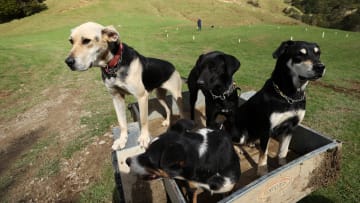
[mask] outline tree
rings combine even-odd
[[[32,14],[37,13],[48,8],[45,3],[42,3],[46,0],[3,0],[0,4],[0,23],[2,23],[10,21],[14,19],[17,19],[32,15]]]

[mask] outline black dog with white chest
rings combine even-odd
[[[194,67],[191,71],[188,78],[188,86],[190,94],[190,109],[191,119],[194,120],[195,114],[195,103],[197,99],[198,90],[200,89],[203,93],[205,97],[206,109],[206,127],[218,128],[219,124],[215,121],[219,114],[224,115],[226,119],[233,120],[233,114],[238,104],[238,97],[237,90],[239,89],[234,84],[232,76],[240,67],[240,63],[238,59],[231,55],[229,55],[219,51],[214,51],[209,53],[200,55]]]
[[[257,174],[262,175],[267,174],[267,161],[268,143],[270,137],[278,137],[280,141],[278,153],[278,160],[280,165],[286,164],[286,158],[293,131],[304,118],[306,101],[305,96],[305,89],[309,82],[321,78],[325,72],[325,66],[320,60],[320,48],[316,43],[312,43],[301,41],[284,41],[272,55],[277,60],[275,68],[270,78],[266,82],[262,89],[237,109],[236,114],[235,123],[231,132],[235,140],[241,144],[248,140],[252,141],[256,139],[260,139],[260,151]]]
[[[179,120],[166,132],[153,140],[150,144],[148,149],[144,153],[134,157],[129,158],[125,161],[129,165],[132,172],[140,175],[149,180],[163,177],[168,178],[173,178],[187,181],[193,189],[202,188],[214,193],[223,193],[231,191],[240,178],[240,166],[239,159],[233,147],[230,135],[224,131],[205,128],[193,132],[189,131],[194,127],[194,122],[187,120]],[[191,200],[196,203],[197,194],[196,189]]]

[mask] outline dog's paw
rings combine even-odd
[[[146,148],[147,148],[150,142],[150,136],[146,135],[142,135],[138,138],[138,142],[141,147]]]
[[[278,158],[278,163],[281,167],[282,166],[286,164],[287,164],[287,162],[286,157],[282,158]]]
[[[121,138],[116,139],[113,144],[112,147],[113,150],[119,150],[124,148],[127,142],[127,137],[125,138],[119,137]]]
[[[262,165],[264,166],[258,166],[257,171],[257,175],[260,176],[266,175],[268,173],[268,169],[267,165]]]
[[[161,126],[165,127],[169,126],[170,122],[169,120],[164,120],[161,125]]]

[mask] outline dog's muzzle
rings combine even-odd
[[[325,65],[321,63],[316,63],[318,64],[315,64],[313,68],[316,74],[322,76],[324,72],[325,68]]]
[[[197,84],[201,87],[203,87],[205,85],[205,81],[203,80],[197,80]]]
[[[74,64],[75,66],[75,62],[76,62],[74,57],[69,57],[71,56],[67,57],[65,60],[65,62],[70,68],[70,69],[74,71],[75,69]]]

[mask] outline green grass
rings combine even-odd
[[[299,25],[280,25],[273,22],[275,14],[258,12],[247,6],[235,8],[228,4],[224,5],[218,1],[212,1],[208,4],[198,1],[192,4],[181,3],[175,0],[169,1],[125,1],[121,3],[114,1],[93,1],[88,6],[70,9],[68,0],[62,1],[48,0],[49,10],[24,19],[0,25],[0,104],[0,121],[11,119],[45,99],[41,92],[51,86],[62,86],[68,88],[82,88],[87,102],[83,108],[92,116],[83,116],[79,125],[86,125],[86,132],[80,135],[63,148],[62,157],[68,158],[91,142],[89,138],[100,135],[109,130],[111,124],[116,124],[116,118],[110,97],[102,84],[98,70],[90,70],[85,73],[70,72],[63,62],[70,47],[67,41],[71,28],[85,21],[96,21],[105,25],[113,24],[119,30],[122,40],[135,48],[143,55],[167,59],[172,62],[185,78],[200,54],[212,50],[220,50],[236,56],[241,62],[241,68],[235,75],[236,82],[244,90],[258,90],[270,75],[275,62],[270,55],[282,41],[290,39],[318,42],[322,50],[322,61],[326,64],[327,72],[321,83],[348,90],[341,91],[315,84],[310,84],[307,95],[308,103],[304,124],[328,136],[343,141],[343,160],[340,179],[335,184],[317,191],[312,195],[306,198],[304,202],[324,201],[322,197],[338,202],[355,202],[360,199],[358,191],[360,187],[359,171],[360,165],[360,142],[358,136],[360,125],[359,93],[360,75],[359,66],[360,34],[356,33]],[[113,187],[112,167],[108,165],[103,168],[105,178],[96,183],[81,195],[82,201],[106,201],[111,199],[110,193]],[[39,176],[56,174],[60,167],[58,160],[47,160],[38,172]],[[17,164],[27,164],[38,153],[38,149],[49,144],[44,141],[35,146],[32,153],[21,159]],[[195,20],[200,16],[204,21],[204,29],[199,33],[195,28]],[[0,178],[0,188],[9,185],[14,177]],[[88,80],[79,84],[78,79]],[[132,97],[128,97],[127,101],[134,101]],[[254,23],[250,25],[243,25],[247,22]],[[215,25],[214,29],[209,28],[211,24]],[[326,38],[321,38],[324,31]],[[204,6],[201,10],[200,5]]]
[[[113,192],[117,192],[115,191],[114,172],[112,166],[109,162],[105,162],[108,163],[104,166],[102,175],[101,176],[101,181],[97,183],[91,185],[89,189],[81,194],[79,201],[80,202],[88,203],[89,202],[108,202],[112,199],[113,193]]]

